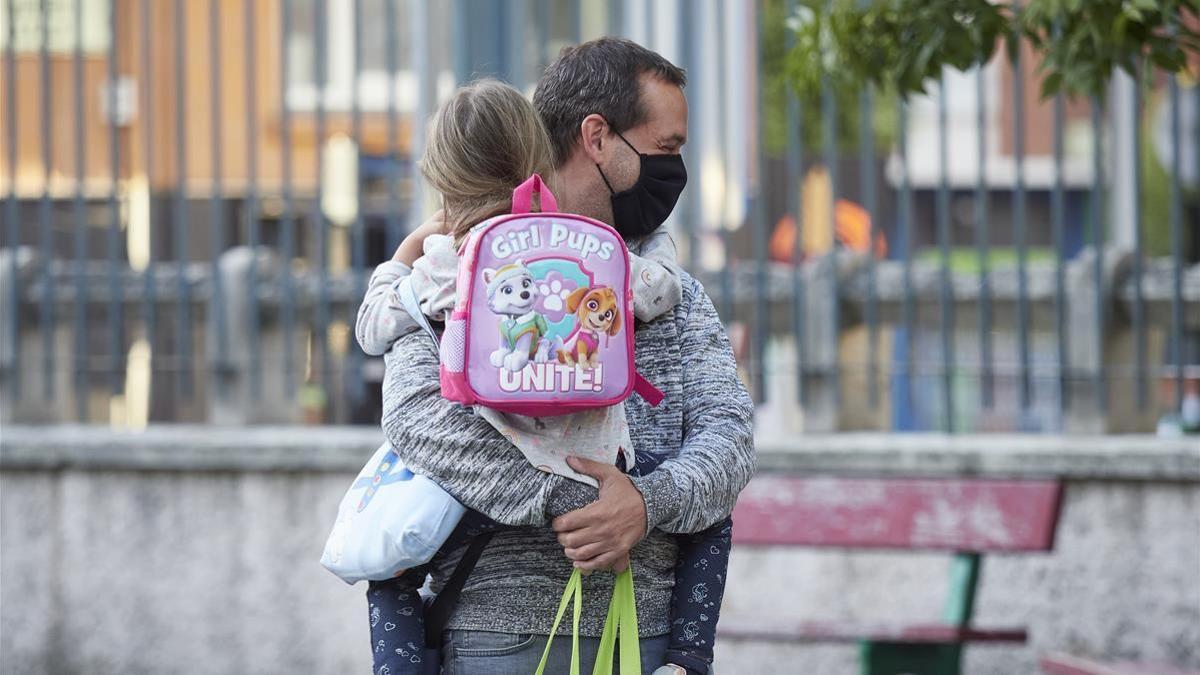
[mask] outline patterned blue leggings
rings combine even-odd
[[[724,591],[731,543],[732,519],[728,519],[698,534],[677,535],[679,547],[671,607],[672,627],[666,661],[685,667],[690,675],[707,675],[712,662],[716,627]],[[395,579],[370,582],[367,593],[375,675],[393,675],[422,672],[421,656],[424,643],[424,606],[417,590],[424,584],[430,565],[410,569]],[[510,529],[474,511],[468,512],[437,555],[456,550],[483,532]],[[643,469],[640,460],[632,473]]]
[[[432,562],[409,569],[399,576],[389,580],[369,582],[367,594],[375,675],[419,674],[424,672],[422,658],[425,640],[424,621],[424,604],[419,592],[433,566]],[[435,556],[434,560],[465,545],[472,538],[484,532],[509,529],[473,510],[469,510]]]

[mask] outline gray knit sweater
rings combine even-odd
[[[434,480],[464,504],[504,524],[533,526],[496,534],[466,584],[449,628],[548,634],[561,594],[572,568],[549,525],[549,519],[595,500],[596,489],[537,469],[480,416],[441,397],[434,348],[427,334],[419,332],[403,336],[386,356],[383,426],[388,439],[413,470]],[[637,369],[666,394],[663,402],[655,409],[634,395],[625,404],[636,452],[667,456],[655,472],[631,480],[645,497],[649,535],[631,551],[640,634],[650,636],[669,633],[669,611],[677,547],[671,533],[698,532],[726,518],[755,468],[752,429],[752,403],[740,379],[726,334],[710,299],[696,280],[684,273],[682,299],[674,310],[649,323],[638,323],[635,337]],[[612,588],[612,574],[598,573],[585,577],[581,635],[599,637]],[[458,554],[435,560],[434,589],[439,588],[453,570]]]

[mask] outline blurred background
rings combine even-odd
[[[1035,672],[1037,655],[1048,648],[1200,667],[1200,440],[1200,349],[1200,60],[1193,49],[1179,70],[1114,71],[1104,92],[1044,94],[1040,51],[1026,40],[964,71],[949,67],[911,96],[872,86],[797,88],[806,15],[789,0],[1,0],[0,5],[0,286],[0,482],[4,496],[0,670],[7,672],[345,672],[369,667],[366,623],[359,590],[345,590],[315,565],[340,492],[379,440],[383,363],[360,352],[350,329],[369,274],[438,203],[416,174],[427,116],[459,85],[479,76],[498,76],[531,94],[541,71],[562,47],[604,35],[631,37],[689,71],[689,185],[668,224],[686,269],[702,280],[726,324],[745,380],[756,398],[760,462],[768,473],[1053,477],[1068,484],[1058,548],[1052,555],[999,562],[981,589],[981,613],[1037,624],[1029,645],[970,652],[967,672]],[[792,578],[835,582],[784,602],[795,613],[905,617],[940,604],[944,560],[839,552],[736,552],[727,611],[759,615],[772,589]],[[852,672],[853,649],[733,643],[717,650],[721,672]]]

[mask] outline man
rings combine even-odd
[[[447,666],[457,673],[533,672],[573,564],[585,570],[620,569],[628,560],[633,566],[645,672],[663,664],[677,549],[671,533],[698,532],[726,518],[754,469],[750,399],[737,376],[732,352],[712,303],[696,281],[682,272],[683,291],[677,306],[653,321],[636,326],[636,368],[666,394],[656,409],[635,396],[625,403],[636,453],[665,457],[655,471],[632,477],[616,467],[572,459],[573,468],[598,478],[600,490],[537,470],[484,420],[440,397],[435,355],[427,337],[413,334],[401,339],[388,355],[384,394],[384,427],[389,440],[415,471],[430,477],[467,506],[505,524],[534,526],[495,534],[465,585],[445,639]],[[660,225],[674,206],[685,177],[678,154],[687,137],[687,105],[683,93],[685,74],[660,56],[629,41],[605,38],[568,49],[546,70],[533,99],[554,142],[559,208],[611,223],[636,251],[639,238]],[[580,625],[585,663],[593,660],[612,588],[612,574],[593,574],[584,580],[585,605]],[[556,641],[548,673],[566,661],[570,640]],[[436,588],[454,569],[450,561],[434,575]]]

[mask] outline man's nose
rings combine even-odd
[[[520,297],[524,300],[525,300],[529,299],[530,295],[529,291],[522,291],[520,295]]]

